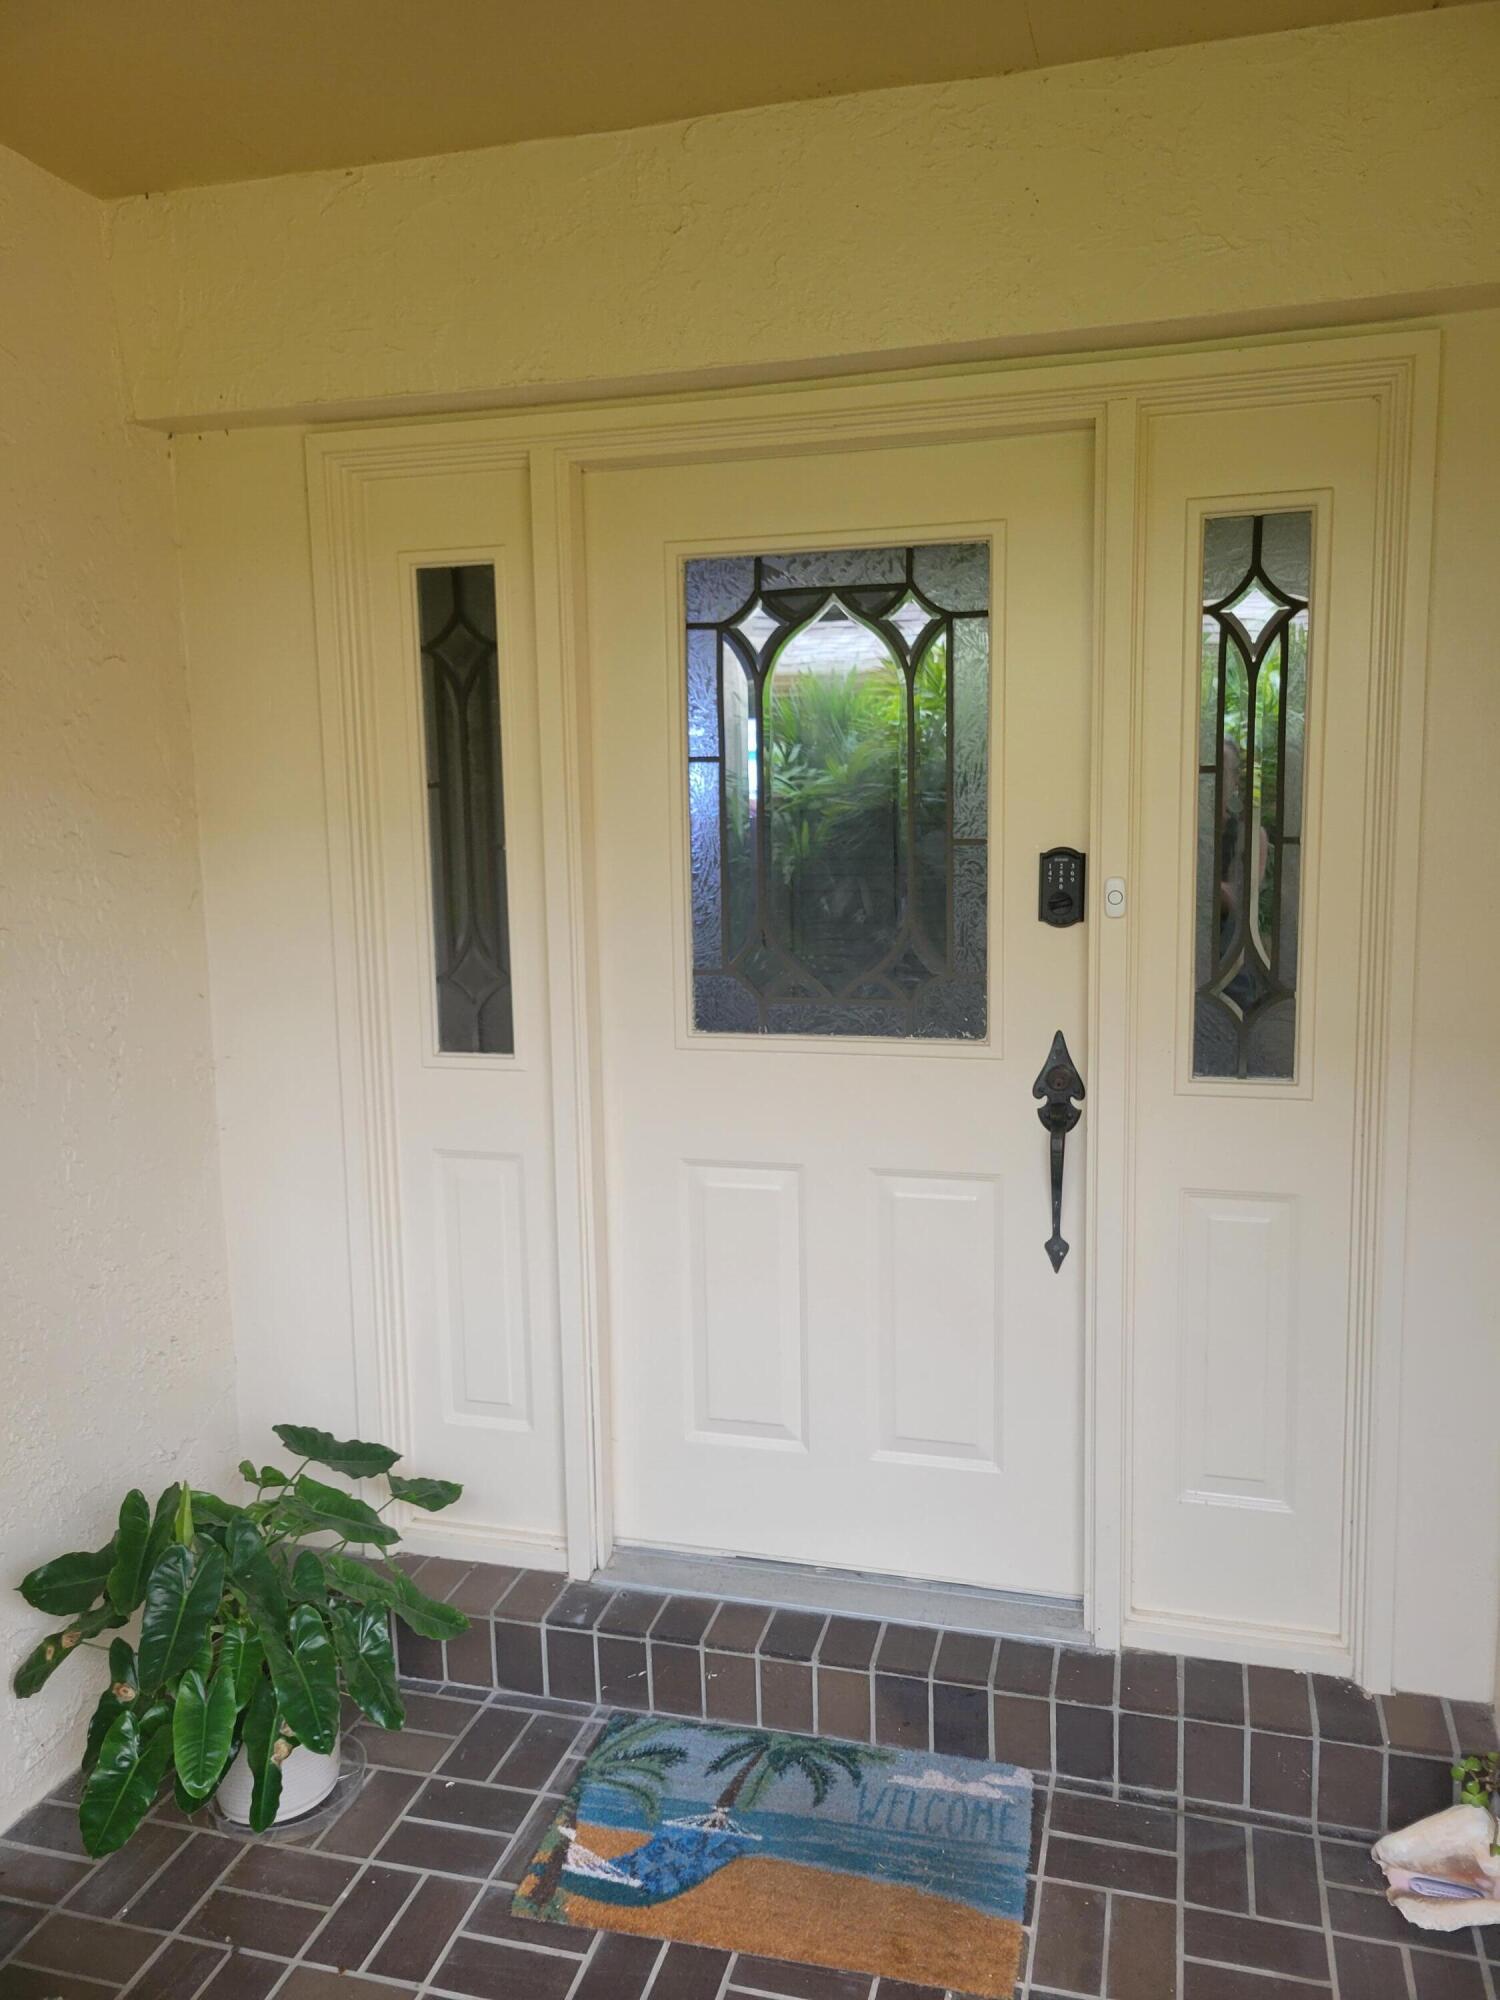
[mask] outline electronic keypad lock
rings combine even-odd
[[[1039,920],[1054,927],[1067,927],[1084,921],[1085,912],[1086,856],[1072,847],[1056,847],[1041,854],[1039,860]]]

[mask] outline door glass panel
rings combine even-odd
[[[1306,750],[1308,635],[1312,512],[1303,510],[1209,518],[1204,524],[1202,590],[1195,924],[1194,1076],[1291,1081],[1295,1066],[1303,786]]]
[[[491,565],[421,567],[417,580],[434,940],[438,1048],[445,1052],[508,1054],[515,1052],[508,919],[495,579]]]
[[[690,559],[685,575],[688,764],[695,1028],[701,1032],[984,1039],[986,1028],[989,681],[989,544],[973,543]]]

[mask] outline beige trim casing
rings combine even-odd
[[[402,1444],[404,1336],[383,964],[366,685],[370,642],[362,567],[362,511],[370,483],[437,469],[527,464],[531,488],[552,1038],[568,1571],[583,1576],[607,1559],[612,1545],[602,1148],[597,1143],[599,1072],[589,819],[588,647],[582,583],[581,482],[588,468],[902,443],[1061,427],[1093,431],[1097,497],[1089,942],[1090,1028],[1085,1439],[1087,1622],[1098,1645],[1130,1641],[1183,1649],[1183,1633],[1130,1618],[1131,1188],[1137,973],[1130,922],[1104,922],[1097,902],[1107,876],[1134,878],[1140,758],[1143,439],[1156,415],[1355,396],[1374,400],[1380,421],[1376,644],[1371,662],[1372,750],[1366,788],[1371,818],[1360,1031],[1348,1413],[1350,1662],[1366,1687],[1391,1686],[1396,1545],[1395,1486],[1376,1472],[1394,1461],[1401,1362],[1407,1102],[1410,1069],[1426,622],[1440,335],[1417,331],[802,388],[316,432],[307,441],[330,854],[360,1422]],[[556,1560],[536,1547],[427,1537],[455,1552]]]

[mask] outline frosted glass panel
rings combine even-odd
[[[514,1037],[508,916],[494,572],[487,564],[420,568],[417,583],[434,928],[438,1045],[443,1052],[514,1053]]]
[[[981,1040],[986,1036],[989,700],[989,550],[987,542],[689,560],[685,580],[689,792],[695,1029],[703,1031]]]
[[[1302,796],[1306,753],[1308,626],[1313,515],[1302,510],[1211,518],[1204,523],[1195,920],[1194,1074],[1200,1077],[1287,1080],[1295,1078],[1297,978],[1301,891]]]

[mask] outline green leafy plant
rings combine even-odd
[[[1500,1751],[1481,1755],[1470,1754],[1452,1767],[1453,1776],[1459,1782],[1461,1802],[1484,1809],[1490,1817],[1491,1842],[1490,1853],[1500,1857],[1500,1820],[1495,1813],[1495,1800],[1500,1791]]]
[[[1284,647],[1273,647],[1255,678],[1253,754],[1249,771],[1249,801],[1244,797],[1246,763],[1252,749],[1251,701],[1243,658],[1236,645],[1228,649],[1223,697],[1223,743],[1234,752],[1227,783],[1230,793],[1225,810],[1240,820],[1284,831],[1286,807],[1281,774],[1283,700],[1286,706],[1285,748],[1290,774],[1300,792],[1306,726],[1308,625],[1303,617],[1288,626]],[[1213,729],[1219,703],[1217,627],[1205,618],[1201,650],[1200,713]],[[1270,941],[1274,920],[1279,847],[1270,845],[1259,874],[1258,915],[1261,936]]]
[[[394,1731],[405,1723],[388,1623],[392,1613],[424,1638],[446,1639],[469,1624],[458,1610],[425,1596],[388,1558],[400,1535],[382,1516],[394,1500],[431,1512],[453,1504],[463,1489],[453,1482],[397,1475],[394,1449],[300,1425],[279,1424],[274,1433],[299,1462],[290,1473],[244,1460],[238,1469],[255,1494],[241,1505],[179,1483],[166,1488],[152,1509],[139,1489],[124,1496],[114,1537],[101,1550],[64,1554],[32,1571],[19,1586],[28,1604],[67,1623],[37,1644],[14,1675],[15,1693],[32,1697],[74,1651],[108,1652],[109,1681],[90,1720],[79,1821],[88,1853],[102,1856],[125,1844],[172,1773],[177,1803],[190,1813],[209,1801],[242,1746],[254,1780],[250,1826],[263,1831],[276,1818],[284,1760],[298,1744],[325,1754],[335,1747],[344,1693],[378,1726]],[[310,1464],[357,1481],[384,1476],[390,1497],[379,1508],[307,1471]],[[139,1612],[137,1643],[101,1635],[126,1627]]]
[[[764,687],[764,748],[769,825],[766,894],[777,934],[816,976],[840,984],[885,955],[900,928],[904,898],[915,896],[935,949],[945,949],[947,920],[948,666],[946,645],[940,637],[926,648],[909,681],[878,640],[867,663],[839,673],[797,670],[794,636]],[[725,867],[732,937],[744,936],[755,914],[758,874],[747,775],[737,769],[726,792]]]

